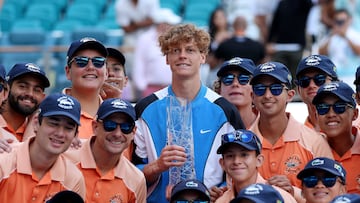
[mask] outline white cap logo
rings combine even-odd
[[[228,61],[229,65],[238,65],[242,63],[243,59],[239,57],[234,57],[236,58],[233,58]]]
[[[69,110],[69,109],[73,109],[74,103],[72,99],[66,96],[63,96],[57,99],[58,105],[61,108]]]
[[[251,195],[257,195],[261,193],[262,190],[263,192],[263,187],[261,185],[255,184],[253,185],[252,185],[246,188],[244,194]]]
[[[97,41],[95,38],[87,37],[83,38],[79,41],[83,43],[90,41]]]
[[[120,99],[117,99],[113,101],[112,100],[111,104],[113,108],[126,109],[128,107],[127,103]]]
[[[266,63],[262,65],[261,64],[260,71],[261,72],[265,72],[263,73],[271,72],[275,70],[276,65],[272,63]]]
[[[323,91],[333,91],[338,89],[339,85],[335,83],[332,83],[328,84],[323,87]]]
[[[312,161],[311,164],[313,166],[323,165],[324,164],[324,160],[318,159],[316,159]]]
[[[34,72],[40,73],[40,68],[34,64],[32,63],[28,63],[24,65],[26,66],[26,67],[29,71]]]
[[[190,181],[185,184],[186,187],[197,188],[198,186],[198,184],[192,181]]]
[[[317,56],[309,56],[309,57],[305,59],[305,64],[308,66],[316,66],[320,64],[321,60],[321,58]]]

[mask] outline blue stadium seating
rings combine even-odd
[[[40,21],[42,26],[43,26],[44,30],[51,30],[53,29],[53,25],[57,22],[60,17],[60,13],[56,6],[54,4],[44,3],[36,3],[28,6],[28,8],[26,11],[24,18],[31,19],[35,19]]]

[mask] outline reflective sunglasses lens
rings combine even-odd
[[[310,82],[310,78],[305,76],[306,77],[303,77],[299,79],[299,85],[300,87],[305,88],[309,86]]]
[[[324,115],[328,113],[330,108],[330,105],[326,104],[317,104],[316,107],[316,109],[319,115]]]
[[[266,86],[261,84],[258,84],[253,86],[253,90],[254,94],[258,96],[262,96],[264,95],[266,90]]]
[[[85,57],[75,57],[75,62],[77,65],[78,66],[82,68],[86,66],[88,64],[89,60],[89,58]]]
[[[227,86],[231,85],[232,84],[235,77],[234,75],[227,75],[223,77],[222,80],[223,84]]]
[[[235,139],[235,135],[232,133],[228,133],[224,135],[223,136],[223,141],[224,143],[233,142]]]
[[[303,180],[302,180],[304,185],[308,188],[312,188],[316,186],[318,182],[318,178],[315,176],[311,176],[303,178]]]
[[[125,134],[128,134],[132,132],[134,125],[135,124],[129,123],[121,123],[119,124],[120,126],[121,131]]]
[[[280,95],[281,94],[284,87],[280,84],[274,84],[270,86],[270,90],[273,95],[276,96]]]
[[[347,104],[345,103],[336,103],[333,105],[333,109],[336,114],[341,114],[345,112],[346,110]]]
[[[108,121],[103,121],[103,126],[105,131],[110,132],[115,130],[117,126],[117,123],[114,122],[110,120],[106,120]]]
[[[239,75],[238,78],[239,83],[242,85],[244,85],[248,84],[249,80],[250,80],[250,76],[248,75]]]
[[[96,68],[102,68],[104,66],[105,62],[105,58],[101,57],[96,57],[91,59],[93,64]]]
[[[249,133],[242,133],[241,136],[241,141],[245,143],[248,143],[252,141],[253,137],[253,135]]]
[[[326,80],[326,76],[321,74],[320,74],[318,75],[317,75],[313,78],[314,82],[318,87],[324,84]]]
[[[333,187],[335,185],[337,177],[324,177],[322,180],[323,184],[325,185],[323,186],[329,187]]]

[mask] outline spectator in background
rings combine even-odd
[[[346,181],[346,189],[348,193],[356,193],[360,194],[360,184],[359,180],[360,174],[360,168],[356,166],[360,161],[360,130],[351,124],[358,116],[359,112],[356,107],[355,92],[349,85],[343,82],[333,82],[322,86],[321,86],[313,100],[313,103],[316,107],[320,129],[326,138],[331,148],[335,160],[342,164],[347,172]]]
[[[15,135],[9,132],[3,128],[0,128],[0,153],[6,152],[10,152],[11,149],[10,144],[11,143],[18,142],[18,141]],[[8,85],[6,79],[6,73],[5,68],[1,63],[0,65],[0,106],[1,104],[0,110],[0,114],[2,113],[3,109],[4,102],[5,102],[8,96],[9,92]]]
[[[249,83],[254,71],[256,67],[252,60],[250,59],[235,57],[223,63],[220,69],[217,73],[218,79],[214,84],[214,90],[230,102],[236,106],[240,114],[242,120],[247,130],[255,120],[257,116],[257,114],[253,107],[252,99],[253,95],[252,87]]]
[[[57,193],[64,190],[71,190],[77,193],[84,199],[85,197],[85,185],[84,178],[77,167],[62,155],[69,147],[73,140],[77,135],[80,122],[80,104],[75,98],[63,94],[55,93],[48,96],[39,104],[39,113],[34,125],[35,136],[28,139],[16,147],[9,153],[0,153],[0,202],[27,202],[42,203],[49,199]]]
[[[39,105],[45,96],[45,88],[49,88],[50,83],[44,71],[34,63],[18,63],[11,68],[6,77],[9,85],[9,95],[3,107],[2,118],[0,122],[3,129],[16,136],[17,140],[21,142],[35,135],[33,129],[32,123]]]
[[[240,57],[247,58],[253,60],[255,64],[262,63],[265,57],[265,50],[263,45],[257,41],[255,41],[247,37],[245,33],[247,27],[247,23],[246,18],[242,16],[237,16],[234,21],[233,24],[234,36],[229,39],[222,42],[219,46],[215,53],[216,57],[224,61],[229,60],[235,57]]]
[[[330,83],[332,81],[337,81],[338,77],[336,71],[336,67],[334,63],[326,56],[320,55],[311,55],[301,60],[297,67],[295,84],[297,85],[297,90],[302,100],[307,106],[308,111],[308,115],[306,119],[304,124],[308,127],[313,129],[317,131],[320,131],[318,124],[315,106],[311,103],[316,94],[320,86],[326,83]]]
[[[174,96],[186,99],[191,102],[191,108],[192,130],[194,143],[194,161],[196,178],[202,181],[208,187],[223,183],[223,171],[218,165],[218,161],[220,157],[216,154],[216,149],[220,144],[221,140],[219,135],[237,129],[242,129],[244,126],[238,112],[235,107],[224,98],[202,84],[200,80],[200,66],[205,60],[210,42],[210,36],[205,30],[198,28],[191,24],[174,25],[159,37],[159,41],[162,53],[166,56],[166,60],[169,65],[172,72],[172,83],[167,87],[146,97],[138,102],[135,107],[137,114],[137,125],[138,129],[134,141],[136,145],[134,161],[143,172],[147,181],[148,189],[147,203],[162,202],[166,202],[165,191],[170,192],[173,185],[169,185],[169,167],[181,166],[185,163],[187,155],[184,147],[182,146],[168,144],[167,136],[166,111],[168,105],[168,96]],[[205,135],[207,139],[203,139]]]
[[[277,5],[280,0],[255,0],[254,15],[254,21],[257,26],[258,26],[259,30],[259,40],[260,42],[265,44],[268,38],[268,34],[270,25],[271,24],[274,12],[277,7]]]
[[[353,80],[354,71],[356,67],[360,64],[360,32],[356,31],[352,26],[352,19],[348,11],[343,9],[335,10],[334,23],[334,27],[330,30],[330,34],[321,41],[319,47],[319,53],[324,55],[328,55],[331,60],[337,65],[337,71],[340,79],[344,81],[349,84],[352,84]]]
[[[209,192],[207,188],[203,183],[199,181],[194,179],[195,180],[185,180],[180,182],[174,186],[172,190],[170,199],[170,203],[187,202],[195,202],[206,203],[210,203],[210,196]]]
[[[128,82],[128,76],[126,75],[125,66],[125,60],[126,62],[124,55],[118,50],[114,48],[106,48],[108,52],[108,55],[106,59],[106,67],[108,74],[108,78],[104,83],[101,91],[100,92],[102,99],[113,98],[119,98],[124,96],[124,92],[127,84]]]
[[[359,109],[360,107],[359,108],[360,102],[360,66],[358,66],[355,74],[355,79],[353,83],[354,84],[356,88],[355,87],[356,93],[356,97],[357,109]],[[353,125],[357,127],[359,130],[360,128],[360,116],[358,116],[356,120],[353,123]]]
[[[332,159],[327,158],[323,157],[318,157],[306,163],[306,167],[298,173],[297,177],[302,183],[302,193],[307,203],[318,203],[322,202],[327,203],[337,196],[346,193],[346,172],[342,165]]]
[[[137,89],[141,91],[141,99],[163,88],[171,83],[171,71],[168,64],[166,62],[166,58],[161,52],[158,41],[158,37],[164,32],[172,25],[175,25],[181,22],[181,18],[173,13],[170,9],[163,8],[158,11],[154,16],[154,20],[155,26],[151,28],[147,31],[140,35],[136,44],[135,49],[134,57],[133,82]]]
[[[108,54],[107,50],[102,43],[93,38],[86,37],[72,42],[67,53],[67,64],[65,68],[66,78],[71,81],[71,87],[65,88],[63,89],[63,93],[70,95],[78,99],[82,107],[82,109],[79,130],[79,139],[85,139],[89,138],[93,135],[92,126],[92,122],[95,118],[96,113],[102,101],[103,101],[100,95],[101,90],[108,75],[106,68],[106,58]]]

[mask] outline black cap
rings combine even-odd
[[[126,60],[123,54],[118,50],[117,49],[108,47],[109,48],[106,48],[108,52],[108,57],[111,57],[116,59],[123,65],[121,66],[125,66],[125,64]]]

